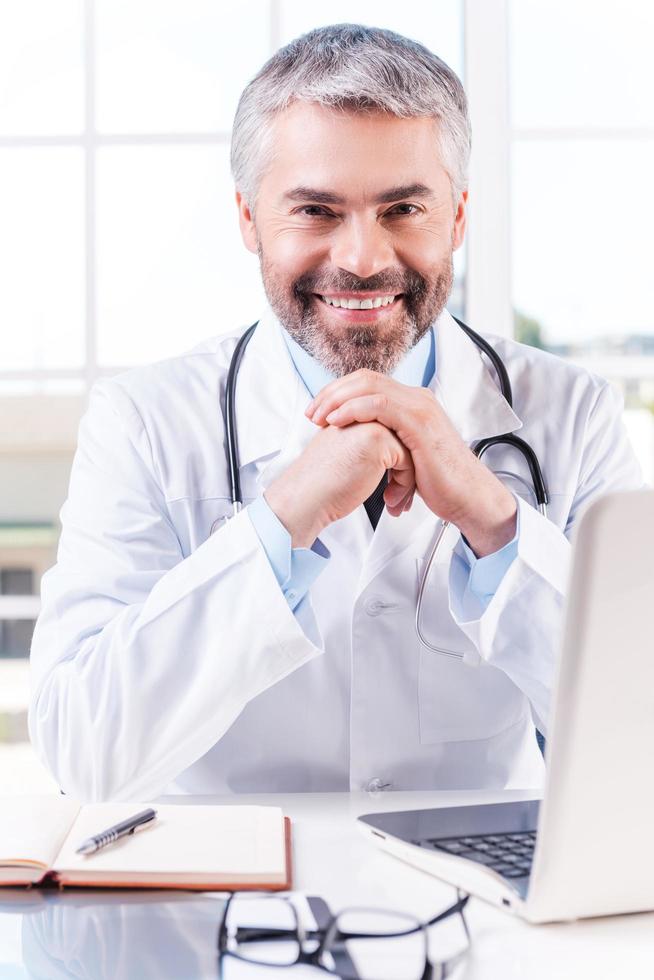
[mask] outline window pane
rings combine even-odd
[[[78,134],[83,130],[84,107],[83,74],[83,1],[77,0],[16,0],[0,4],[0,135],[10,136],[27,135]]]
[[[83,220],[84,175],[82,150],[67,148],[6,148],[0,150],[0,267],[3,273],[0,294],[0,322],[2,326],[2,370],[80,367],[83,362],[84,275]]]
[[[626,403],[625,423],[647,480],[654,479],[654,282],[651,273],[651,233],[649,217],[654,211],[654,188],[650,179],[654,166],[654,140],[632,141],[557,141],[517,142],[513,150],[512,249],[512,271],[514,306],[519,313],[518,338],[551,348],[615,383],[622,391]]]
[[[213,0],[186,0],[182,3],[158,0],[98,0],[96,22],[97,75],[96,103],[97,125],[100,132],[173,132],[230,130],[241,89],[268,57],[269,29],[268,5],[260,0],[234,0],[218,3]]]
[[[654,141],[517,141],[513,149],[512,246],[512,274],[515,305],[523,312],[539,319],[551,344],[590,343],[611,336],[654,333],[654,278],[651,274],[652,251],[650,215],[654,214],[654,186],[650,178],[654,168]]]
[[[459,76],[463,79],[463,36],[461,0],[435,0],[427,5],[421,0],[405,0],[400,4],[386,0],[348,0],[332,0],[328,3],[310,4],[302,0],[280,0],[280,43],[285,44],[295,37],[316,27],[341,23],[359,23],[393,30],[423,44],[444,60]]]
[[[629,127],[654,124],[654,60],[652,56],[654,37],[654,5],[638,0],[574,0],[510,0],[511,104],[513,125],[520,127],[606,126]]]
[[[226,332],[257,319],[264,301],[257,257],[246,251],[240,237],[226,145],[219,147],[194,146],[108,147],[98,152],[98,249],[99,355],[102,365],[116,365],[147,362],[184,351],[206,337]]]

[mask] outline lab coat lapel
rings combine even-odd
[[[242,360],[236,384],[236,413],[238,446],[241,468],[255,463],[260,475],[272,457],[277,455],[291,434],[303,385],[297,374],[282,335],[280,326],[270,308],[266,308],[262,314]]]
[[[256,468],[256,484],[262,490],[288,467],[317,432],[317,428],[305,416],[304,411],[310,400],[310,396],[294,365],[281,331],[281,326],[270,308],[265,308],[241,364],[236,388],[236,413],[240,462],[242,468],[254,464]]]
[[[503,396],[492,367],[447,311],[443,311],[436,325],[437,372],[431,387],[464,441],[471,444],[483,438],[516,431],[522,427],[522,423]]]
[[[466,444],[473,444],[483,438],[515,431],[522,426],[521,421],[511,408],[499,389],[492,367],[487,365],[477,347],[464,333],[450,314],[444,311],[435,324],[436,358],[437,372],[429,386]],[[367,553],[359,584],[361,591],[396,556],[409,547],[413,547],[417,557],[422,556],[435,535],[438,519],[417,494],[410,510],[395,519],[384,509]]]

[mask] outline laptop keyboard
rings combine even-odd
[[[421,846],[430,847],[483,864],[505,877],[510,878],[524,877],[530,874],[536,838],[536,831],[527,831],[514,833],[427,839],[414,842]]]

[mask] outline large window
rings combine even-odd
[[[424,42],[462,73],[463,49],[461,0],[440,0],[429,12],[419,0],[401,4],[375,2],[308,4],[294,0],[182,1],[167,3],[151,0],[24,0],[0,7],[0,250],[5,285],[0,293],[0,321],[8,325],[0,371],[0,393],[43,390],[45,381],[91,382],[100,374],[178,353],[203,339],[255,320],[264,301],[257,260],[241,245],[229,165],[230,128],[240,91],[271,53],[294,36],[325,23],[354,20],[392,28]]]
[[[648,480],[654,479],[654,279],[651,275],[654,151],[654,63],[651,54],[654,31],[654,6],[634,0],[617,3],[586,0],[511,0],[509,14],[511,146],[512,290],[518,336],[573,359],[613,381],[622,389],[626,404],[625,419]]]

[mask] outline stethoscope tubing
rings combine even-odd
[[[231,359],[226,382],[224,398],[224,411],[227,451],[226,453],[229,471],[231,501],[234,515],[240,511],[243,503],[240,479],[240,465],[237,434],[235,401],[237,376],[245,350],[259,322],[255,321],[244,333],[239,339]]]

